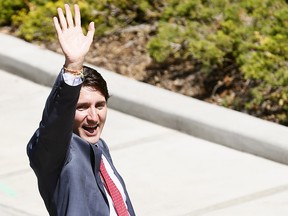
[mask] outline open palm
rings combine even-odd
[[[88,31],[87,35],[84,35],[81,26],[81,18],[79,6],[76,4],[74,7],[75,14],[73,19],[71,11],[69,5],[65,4],[66,19],[63,12],[61,8],[57,9],[59,19],[56,17],[53,18],[55,29],[56,29],[60,45],[65,56],[66,60],[66,64],[83,64],[84,58],[86,54],[87,54],[92,43],[95,30],[93,21],[88,25]]]

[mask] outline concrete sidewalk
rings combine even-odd
[[[110,147],[112,156],[116,165],[126,181],[135,209],[139,216],[182,216],[186,215],[229,216],[276,216],[286,216],[288,212],[288,166],[232,149],[239,149],[284,163],[287,163],[287,128],[219,107],[202,102],[125,78],[99,68],[107,80],[111,89],[112,96],[109,106],[111,107],[103,136]],[[25,150],[26,144],[38,125],[43,107],[50,88],[42,85],[50,86],[63,63],[62,56],[0,33],[0,68],[5,69],[0,71],[0,103],[1,156],[0,165],[0,216],[17,215],[47,215],[46,211],[38,192],[36,179],[29,166]],[[20,78],[19,75],[34,81],[39,84]],[[229,148],[214,143],[219,143],[233,147]],[[138,116],[149,121],[139,119],[133,116]],[[128,115],[121,112],[132,113]],[[179,109],[175,108],[175,102]],[[159,124],[172,128],[164,127]]]

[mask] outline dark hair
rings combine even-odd
[[[84,80],[82,86],[92,87],[93,88],[101,92],[105,98],[106,101],[108,101],[109,96],[110,98],[109,94],[106,81],[104,79],[101,74],[94,69],[86,66],[84,66],[83,69]]]

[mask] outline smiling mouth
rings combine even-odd
[[[86,126],[81,127],[86,131],[90,133],[92,133],[98,128],[99,124],[97,123],[96,125]]]

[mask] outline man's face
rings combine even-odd
[[[106,120],[107,110],[107,106],[105,98],[100,91],[94,89],[90,87],[82,87],[80,93],[76,108],[76,112],[75,114],[73,132],[80,136],[83,139],[87,141],[92,144],[95,144],[99,139],[104,126]]]

